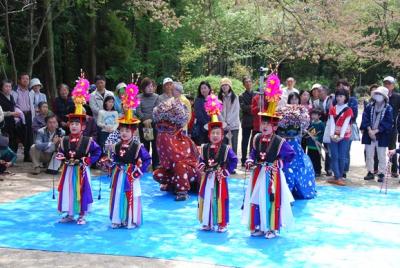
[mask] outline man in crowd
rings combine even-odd
[[[36,137],[35,142],[30,149],[30,153],[33,164],[33,171],[32,173],[36,175],[40,173],[41,169],[40,168],[41,165],[47,166],[47,172],[52,174],[57,173],[60,166],[60,161],[56,160],[54,156],[62,137],[66,133],[60,128],[58,128],[58,124],[56,116],[53,114],[45,117],[46,126],[38,130]]]
[[[97,118],[100,110],[103,109],[103,105],[104,99],[108,96],[114,96],[113,92],[106,89],[106,82],[105,77],[101,75],[97,75],[95,78],[96,90],[90,94],[90,98],[89,102],[90,108],[92,112],[94,120],[97,122]]]
[[[384,87],[386,87],[389,91],[389,103],[391,106],[393,110],[393,114],[394,126],[391,137],[390,136],[389,146],[389,150],[397,149],[396,148],[396,144],[398,136],[398,127],[399,125],[398,118],[400,106],[400,96],[399,94],[395,92],[395,85],[396,81],[394,77],[390,76],[388,76],[384,78],[383,83]],[[393,178],[397,178],[399,177],[398,170],[398,158],[396,153],[392,157],[392,166],[391,170],[392,176]]]
[[[286,86],[283,90],[281,99],[279,103],[279,107],[282,107],[286,105],[288,101],[288,96],[292,93],[299,93],[299,90],[294,87],[296,83],[296,81],[293,77],[289,77],[286,81]]]
[[[254,94],[252,90],[252,81],[250,77],[247,76],[242,79],[243,86],[245,87],[245,91],[239,96],[239,100],[242,113],[241,128],[242,126],[242,141],[241,143],[242,157],[241,159],[242,167],[244,167],[247,157],[248,147],[250,139],[253,126],[253,116],[251,112],[251,107],[252,99]]]
[[[163,80],[163,95],[162,93],[159,97],[159,101],[160,103],[165,101],[173,97],[173,96],[172,92],[174,87],[173,80],[170,78],[168,77]]]
[[[315,84],[313,84],[310,92],[311,98],[311,103],[314,109],[315,108],[321,107],[321,98],[319,94],[320,94],[322,87],[322,85],[317,83]]]
[[[54,113],[56,114],[59,125],[61,127],[65,130],[69,127],[67,127],[67,122],[68,120],[66,116],[67,115],[70,108],[70,107],[74,106],[72,99],[69,94],[69,87],[65,84],[61,84],[58,89],[58,97],[56,97],[54,102],[53,109]]]
[[[33,107],[30,99],[29,90],[30,76],[26,73],[20,73],[18,77],[18,85],[16,91],[13,91],[12,94],[17,108],[23,112],[25,120],[25,124],[21,124],[18,131],[17,130],[18,137],[22,142],[24,146],[24,162],[30,162],[29,150],[33,142],[32,127],[32,121],[34,114],[32,114],[32,109],[34,112],[34,107]]]

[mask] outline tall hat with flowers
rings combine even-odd
[[[219,128],[224,128],[226,124],[224,122],[220,122],[218,118],[223,108],[223,105],[216,95],[212,94],[208,95],[204,106],[206,111],[210,117],[211,119],[209,123],[204,126],[209,132],[214,128],[218,127]]]
[[[139,91],[138,87],[135,83],[131,83],[127,85],[125,90],[125,94],[122,98],[122,103],[125,110],[124,116],[119,119],[119,123],[123,125],[136,125],[140,123],[140,120],[134,116],[133,110],[140,104],[140,101],[137,96]]]
[[[279,102],[282,94],[282,91],[280,87],[280,81],[278,75],[274,72],[267,76],[266,87],[264,91],[264,96],[265,100],[268,104],[265,110],[258,113],[258,115],[262,117],[264,119],[269,121],[273,123],[277,123],[282,117],[277,111],[278,105]]]
[[[90,85],[89,81],[85,78],[84,71],[83,73],[81,69],[81,74],[79,78],[76,82],[76,84],[72,92],[72,98],[75,105],[75,109],[74,113],[71,113],[67,115],[67,116],[70,121],[76,119],[74,120],[79,119],[81,122],[85,120],[86,116],[86,114],[83,105],[87,103],[88,102],[90,97],[89,90]]]

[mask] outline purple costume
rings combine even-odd
[[[90,210],[93,199],[91,189],[91,180],[89,164],[84,161],[87,156],[90,160],[90,163],[95,163],[99,158],[101,154],[101,149],[92,138],[83,136],[75,137],[68,136],[63,138],[60,145],[59,152],[65,156],[65,163],[63,167],[58,188],[59,193],[58,204],[58,212],[65,212],[69,215],[79,214],[83,215]]]

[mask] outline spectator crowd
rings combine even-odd
[[[389,156],[391,163],[391,176],[397,179],[399,165],[395,149],[398,138],[398,115],[400,107],[400,95],[395,91],[396,79],[387,75],[380,84],[371,85],[369,89],[370,98],[364,101],[361,125],[357,124],[360,106],[348,80],[337,80],[336,88],[331,90],[325,85],[315,84],[309,89],[296,89],[296,80],[292,77],[286,78],[286,86],[282,88],[282,95],[278,106],[296,105],[303,106],[310,115],[310,125],[308,129],[302,129],[301,147],[311,160],[316,176],[321,176],[324,169],[326,176],[335,178],[332,182],[338,185],[346,185],[345,180],[350,169],[350,152],[353,141],[361,141],[365,146],[366,173],[365,180],[377,180],[381,183],[385,175]],[[47,173],[56,174],[62,164],[54,157],[63,135],[68,135],[68,124],[67,115],[75,110],[69,86],[61,83],[58,88],[58,96],[53,100],[47,100],[41,81],[37,78],[32,78],[26,73],[20,73],[15,84],[7,79],[1,81],[0,88],[0,172],[5,173],[9,167],[15,163],[19,146],[23,149],[23,162],[32,162],[32,174],[38,174],[44,169]],[[245,89],[239,96],[235,93],[232,82],[229,78],[222,78],[218,89],[213,89],[207,81],[202,81],[198,86],[197,95],[193,98],[185,95],[183,84],[167,77],[163,81],[161,94],[156,93],[157,85],[154,80],[147,77],[138,82],[140,104],[134,112],[140,121],[138,138],[151,154],[153,171],[158,167],[159,161],[156,147],[157,131],[153,121],[153,111],[156,106],[172,98],[177,99],[187,107],[190,115],[188,124],[182,129],[198,146],[208,142],[208,134],[204,126],[211,120],[204,107],[206,97],[212,93],[216,94],[224,105],[219,120],[224,123],[224,143],[229,144],[235,154],[241,149],[241,163],[244,168],[254,136],[260,132],[260,96],[250,77],[244,77],[242,81]],[[108,90],[105,77],[97,75],[94,80],[89,102],[84,107],[86,114],[86,124],[83,135],[91,137],[100,145],[105,154],[109,149],[108,145],[113,138],[118,139],[118,118],[124,114],[124,108],[121,100],[127,86],[124,82],[118,83],[113,91]]]

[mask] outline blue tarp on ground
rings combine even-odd
[[[88,217],[88,224],[84,226],[57,223],[60,216],[56,211],[57,201],[52,199],[52,192],[47,192],[0,205],[0,247],[24,249],[134,256],[201,262],[232,266],[293,267],[316,267],[321,266],[344,267],[365,266],[400,267],[400,191],[390,189],[387,195],[379,194],[379,190],[347,187],[336,187],[332,186],[318,187],[318,197],[312,200],[296,201],[293,208],[296,221],[292,229],[282,232],[279,238],[272,240],[261,238],[251,238],[245,226],[240,223],[243,194],[243,182],[239,180],[229,180],[230,200],[230,221],[229,231],[224,234],[198,231],[199,225],[196,219],[197,201],[195,195],[185,202],[174,202],[171,194],[160,192],[156,184],[147,173],[142,180],[144,224],[141,228],[132,230],[121,229],[111,230],[108,215],[109,183],[108,177],[102,177],[103,184],[102,199],[97,201],[97,180],[93,180],[95,202],[93,206],[93,211]]]

